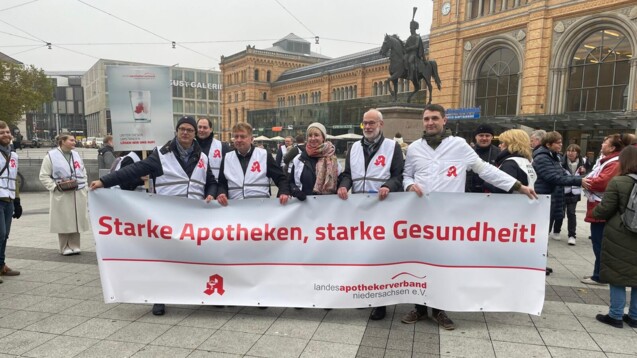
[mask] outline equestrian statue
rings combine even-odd
[[[395,103],[397,100],[397,89],[398,79],[406,79],[412,82],[414,90],[409,94],[407,102],[409,103],[414,94],[420,90],[420,79],[424,79],[429,93],[428,104],[432,102],[432,86],[431,79],[433,78],[438,89],[441,90],[441,81],[438,74],[436,61],[427,59],[424,49],[424,45],[420,36],[416,31],[419,27],[419,23],[414,20],[417,8],[414,7],[412,19],[410,23],[410,30],[411,34],[405,43],[396,35],[385,35],[384,41],[379,52],[383,56],[389,56],[390,59],[389,70],[390,75],[388,81],[393,85],[389,89]]]

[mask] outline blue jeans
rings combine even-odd
[[[7,241],[9,236],[12,219],[14,208],[13,202],[0,201],[0,269],[4,266],[5,262],[5,254]]]
[[[603,234],[605,223],[591,223],[590,227],[591,235],[592,246],[595,257],[594,270],[591,279],[595,281],[600,281],[599,273],[600,269],[601,251],[602,244]]]
[[[612,318],[621,320],[623,316],[624,312],[624,308],[626,303],[626,286],[621,286],[610,285],[610,301],[609,316]],[[631,292],[631,297],[629,307],[629,311],[628,316],[634,320],[637,320],[637,287],[632,287]]]

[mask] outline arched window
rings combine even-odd
[[[269,69],[266,73],[266,80],[267,82],[271,82],[271,72]]]
[[[264,92],[262,94],[262,100],[266,101],[267,99],[267,94],[268,93]]]
[[[630,60],[633,54],[628,40],[620,31],[610,30],[601,30],[593,33],[580,44],[573,55],[569,69],[566,112],[578,112],[623,110],[627,108],[628,87],[630,75]]]
[[[254,71],[254,81],[259,81],[259,71],[260,70],[256,69]]]
[[[519,84],[519,61],[515,53],[511,50],[507,48],[499,48],[492,52],[485,60],[481,66],[477,78],[477,84],[475,101],[476,105],[481,107],[481,112],[483,116],[505,115],[515,115],[517,108],[517,96]]]

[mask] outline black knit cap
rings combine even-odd
[[[182,116],[178,121],[176,127],[176,129],[177,131],[180,126],[180,125],[185,123],[190,125],[194,128],[195,132],[196,135],[197,133],[197,124],[195,119],[191,116]]]
[[[473,137],[477,136],[478,134],[487,133],[492,135],[496,134],[494,132],[494,128],[487,124],[480,124],[476,129],[474,132]]]

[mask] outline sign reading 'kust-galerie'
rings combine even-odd
[[[105,301],[109,302],[195,304],[351,308],[406,303],[419,303],[454,311],[507,311],[541,314],[544,298],[548,224],[550,199],[530,200],[523,195],[434,193],[420,198],[413,193],[393,193],[383,202],[374,195],[352,195],[345,201],[335,196],[310,197],[304,202],[293,200],[281,206],[276,199],[256,199],[232,201],[227,207],[196,200],[102,189],[90,193],[89,204]]]

